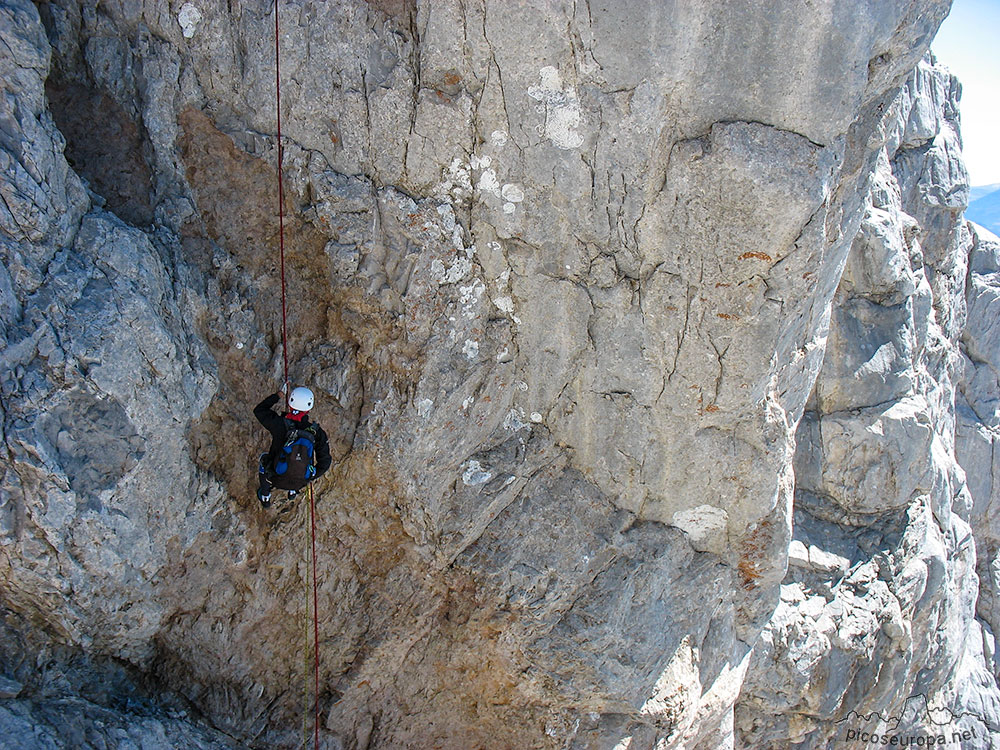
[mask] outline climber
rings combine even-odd
[[[272,409],[288,391],[288,384],[284,383],[279,392],[266,397],[254,409],[254,416],[270,432],[272,439],[270,450],[260,457],[258,470],[259,484],[256,495],[264,508],[270,507],[272,487],[288,490],[288,497],[292,498],[311,481],[320,477],[330,468],[332,462],[327,435],[319,424],[311,421],[307,414],[314,404],[314,396],[311,390],[305,387],[295,387],[287,400],[288,411],[281,417]]]

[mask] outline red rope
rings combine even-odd
[[[315,744],[315,750],[319,749],[319,723],[320,719],[319,700],[319,652],[317,574],[316,549],[316,524],[315,503],[312,485],[310,483],[309,490],[312,560],[312,580],[314,640],[314,667],[315,671],[314,678],[315,692],[314,696],[315,716],[314,724]]]
[[[278,12],[278,0],[275,0],[275,53],[276,87],[277,139],[277,166],[278,188],[280,268],[281,290],[282,330],[282,340],[284,383],[288,383],[287,325],[284,237],[283,204],[283,150],[281,128],[280,84],[280,58]],[[289,394],[286,389],[286,408]]]
[[[281,129],[280,80],[280,53],[278,8],[279,0],[275,0],[275,60],[276,78],[277,148],[278,201],[279,205],[279,237],[282,323],[282,344],[284,383],[288,384],[287,318],[284,236],[283,191],[283,150]],[[318,624],[318,589],[317,580],[315,500],[311,483],[309,490],[311,555],[312,563],[313,636],[314,640],[314,750],[319,750],[320,705],[319,696],[319,647]],[[289,395],[286,388],[286,408]]]

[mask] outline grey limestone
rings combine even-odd
[[[818,747],[836,739],[852,712],[902,717],[913,732],[928,726],[915,695],[958,714],[985,739],[998,725],[994,631],[1000,623],[994,502],[997,244],[961,221],[969,189],[960,154],[957,81],[926,52],[949,4],[935,0],[798,3],[656,2],[281,0],[282,142],[278,144],[274,108],[274,2],[0,2],[0,359],[4,456],[0,466],[0,605],[24,654],[0,654],[16,688],[0,686],[0,729],[26,746],[297,747],[312,715],[311,574],[315,561],[321,737],[325,748],[427,747],[654,748]],[[330,435],[335,467],[315,487],[316,539],[307,498],[262,509],[252,494],[264,437],[249,411],[283,376],[275,162],[283,162],[290,378],[317,391],[316,416]],[[111,662],[136,670],[162,697],[142,709],[89,699],[78,684],[53,697],[25,654],[42,664],[86,657],[91,681],[112,693]]]

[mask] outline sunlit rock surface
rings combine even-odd
[[[711,3],[289,2],[279,5],[291,377],[314,388],[336,463],[316,488],[321,737],[327,747],[472,747],[685,748],[818,746],[842,738],[850,711],[902,717],[917,731],[927,712],[907,711],[914,694],[973,718],[980,739],[996,726],[990,481],[962,472],[992,449],[989,245],[961,223],[968,187],[958,148],[957,84],[925,54],[948,3],[828,2],[804,12],[798,4]],[[80,726],[111,741],[126,724],[194,746],[296,747],[312,723],[308,500],[261,509],[252,494],[264,435],[249,410],[280,382],[281,355],[274,94],[274,3],[3,2],[0,322],[5,456],[0,483],[1,602],[19,642],[1,662],[0,722],[59,748]],[[142,710],[86,695],[92,688],[70,680],[58,689],[87,701],[63,728],[43,716],[53,694],[38,668],[59,669],[72,658],[111,694],[152,696]]]

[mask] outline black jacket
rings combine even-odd
[[[321,426],[310,421],[308,415],[304,416],[301,422],[286,419],[273,411],[273,407],[278,404],[282,397],[280,393],[275,393],[261,401],[254,409],[253,413],[257,420],[268,430],[272,437],[272,441],[267,458],[267,466],[273,467],[275,458],[285,443],[289,429],[303,427],[312,424],[316,426],[317,436],[315,447],[316,478],[322,476],[330,467],[332,462],[327,435]]]

